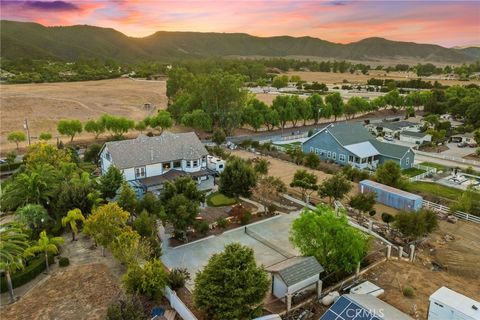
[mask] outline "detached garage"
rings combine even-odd
[[[287,310],[290,310],[292,297],[293,295],[309,289],[316,288],[318,296],[320,295],[322,287],[322,283],[320,279],[320,274],[325,270],[314,257],[294,257],[272,266],[268,270],[272,275],[272,293],[275,297],[283,300],[287,305]]]

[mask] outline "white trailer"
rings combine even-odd
[[[441,287],[429,297],[430,303],[428,313],[428,320],[480,320],[480,302],[474,300],[450,289],[446,287]]]

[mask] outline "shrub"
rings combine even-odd
[[[15,288],[27,283],[32,280],[46,269],[45,259],[44,255],[40,255],[27,262],[27,266],[23,269],[16,272],[11,277],[13,288]],[[0,278],[0,292],[7,292],[8,290],[6,279],[4,275]],[[49,263],[50,265],[54,264],[54,256],[49,254]]]
[[[227,220],[224,218],[218,218],[216,222],[217,222],[217,226],[223,229],[228,225],[228,220]]]
[[[195,230],[201,234],[204,235],[209,231],[209,224],[207,222],[203,221],[198,221],[195,225]]]
[[[179,289],[185,286],[186,281],[190,279],[190,275],[186,268],[174,268],[170,273],[168,277],[168,283],[170,287],[174,290]]]
[[[165,286],[167,283],[168,276],[161,262],[157,259],[146,262],[143,266],[131,265],[122,279],[123,285],[127,292],[132,293],[138,293],[143,294],[149,298],[154,299],[160,298],[163,294]]]
[[[248,224],[251,219],[251,215],[252,216],[250,212],[249,211],[245,212],[240,218],[240,221],[241,225],[245,225]]]
[[[121,299],[112,303],[108,308],[106,318],[108,320],[146,320],[147,318],[144,313],[144,308],[139,298],[135,295],[129,296],[124,299]]]
[[[65,267],[69,265],[69,258],[65,257],[59,257],[59,266],[61,267]]]
[[[269,206],[268,204],[267,211],[268,215],[274,215],[278,208],[277,207],[275,204],[270,204]]]
[[[414,289],[411,287],[407,286],[403,288],[402,292],[404,296],[409,298],[413,298],[415,295]]]
[[[376,211],[375,210],[371,210],[370,212],[369,210],[369,215],[372,217],[376,215]]]

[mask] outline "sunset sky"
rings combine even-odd
[[[1,0],[1,19],[22,21],[34,21],[48,26],[83,24],[114,28],[130,36],[141,37],[160,31],[240,32],[260,36],[288,35],[295,36],[311,36],[335,42],[347,43],[374,36],[397,40],[439,44],[447,47],[471,45],[480,45],[480,1],[431,1],[427,0],[393,1],[336,0],[330,1],[293,1],[281,0],[259,1],[187,1],[135,0],[16,1]]]

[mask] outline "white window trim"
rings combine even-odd
[[[339,161],[344,162],[346,161],[346,155],[344,154],[340,154],[339,152],[339,158],[338,156]]]
[[[335,160],[336,160],[336,152],[332,152],[332,159]]]
[[[327,158],[331,159],[332,155],[332,153],[333,152],[329,151],[327,153]]]

